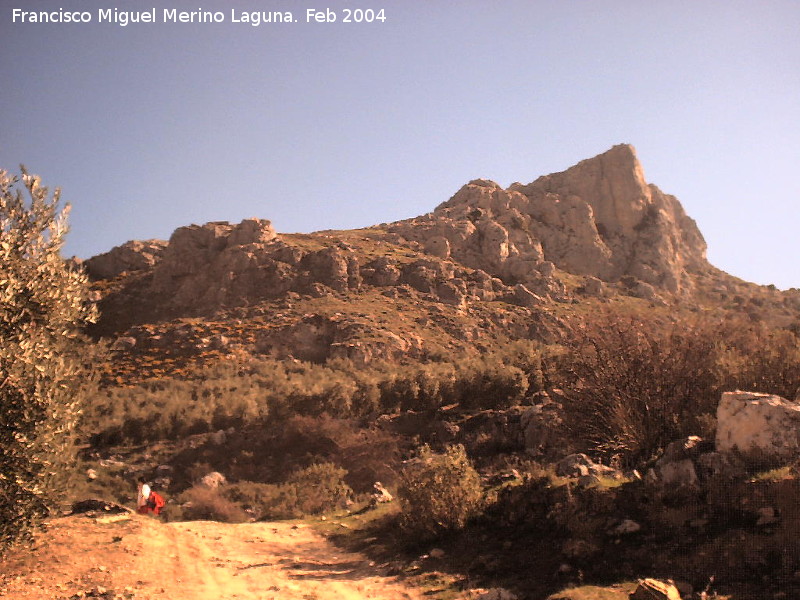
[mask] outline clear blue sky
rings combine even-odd
[[[484,177],[506,185],[561,170],[624,141],[636,147],[648,181],[677,196],[707,238],[710,262],[738,277],[783,288],[800,287],[800,175],[800,4],[795,0],[753,2],[730,0],[405,1],[174,0],[0,0],[0,166],[15,171],[19,162],[57,186],[73,207],[67,253],[87,258],[131,239],[167,238],[176,227],[215,220],[237,221],[252,216],[271,219],[280,233],[358,227],[415,216],[430,211],[470,179]],[[164,9],[222,11],[226,22],[211,24],[164,23],[119,25],[98,22],[98,9],[145,10],[155,7],[160,22]],[[12,24],[12,9],[90,11],[90,24]],[[251,25],[231,22],[231,11],[292,10],[297,23]],[[340,20],[345,8],[385,9],[386,22],[347,24]],[[336,10],[337,23],[304,23],[307,7]]]

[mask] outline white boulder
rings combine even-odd
[[[785,399],[779,396],[753,392],[736,391],[723,393],[717,411],[716,451],[723,453],[739,453],[743,458],[760,461],[789,460],[800,454],[800,404]]]

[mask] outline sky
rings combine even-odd
[[[787,288],[800,287],[800,176],[800,4],[795,0],[502,0],[324,0],[0,0],[0,167],[16,173],[22,163],[71,203],[71,230],[63,253],[88,258],[132,239],[168,239],[174,228],[195,223],[266,218],[282,233],[362,227],[427,214],[471,179],[487,178],[506,186],[562,170],[622,142],[634,145],[648,181],[678,198],[704,234],[713,265],[745,280]],[[29,23],[13,11],[85,12],[89,23]],[[222,22],[164,22],[164,10],[221,13]],[[155,10],[155,23],[100,22],[101,15]],[[294,22],[250,24],[242,14],[289,11]],[[323,23],[306,17],[308,9],[320,10]],[[347,11],[363,21],[344,23]]]

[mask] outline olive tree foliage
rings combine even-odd
[[[51,195],[37,176],[29,174],[23,166],[20,179],[0,169],[0,552],[30,532],[32,526],[54,506],[58,499],[74,457],[74,431],[79,413],[80,390],[87,380],[83,349],[88,346],[80,331],[83,325],[94,320],[96,311],[88,299],[88,281],[83,272],[68,265],[59,254],[66,234],[69,206],[59,207],[59,189]]]

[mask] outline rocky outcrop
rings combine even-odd
[[[292,357],[307,361],[321,363],[333,358],[350,359],[361,366],[380,359],[395,359],[401,357],[419,357],[423,352],[424,346],[421,337],[405,332],[394,332],[372,328],[367,325],[341,315],[330,317],[319,315],[308,315],[296,323],[282,327],[266,330],[257,338],[255,346],[256,352],[284,358]]]
[[[769,463],[796,459],[800,453],[800,405],[775,395],[740,391],[724,392],[717,409],[717,423],[716,448],[719,453],[734,453],[747,460],[759,463],[764,462]]]
[[[235,226],[226,222],[212,222],[201,226],[193,225],[177,229],[172,235],[162,259],[153,271],[152,290],[156,296],[167,299],[174,307],[202,307],[226,305],[240,297],[247,297],[254,286],[265,286],[282,287],[281,271],[266,251],[266,245],[276,239],[276,233],[268,220],[248,219]]]
[[[677,199],[647,183],[633,148],[628,145],[618,145],[563,172],[545,176],[525,185],[517,183],[505,189],[490,180],[472,180],[431,214],[392,225],[391,232],[420,243],[432,255],[455,260],[472,267],[482,269],[510,284],[549,280],[545,287],[553,285],[553,272],[542,272],[542,264],[548,262],[565,271],[613,282],[626,275],[644,284],[632,287],[640,297],[658,298],[651,287],[674,293],[692,287],[686,273],[705,266],[705,243],[694,221],[687,216]],[[550,289],[546,295],[559,299],[559,289]]]
[[[619,145],[598,156],[581,162],[566,171],[542,177],[527,185],[515,184],[508,189],[522,193],[528,200],[533,232],[541,242],[548,259],[570,272],[596,276],[610,282],[627,274],[659,288],[674,292],[687,285],[686,271],[705,265],[705,242],[694,221],[688,217],[675,197],[663,193],[656,186],[646,184],[643,171],[632,145]]]
[[[145,241],[129,241],[109,251],[86,260],[84,264],[89,275],[93,279],[112,279],[125,272],[146,270],[152,268],[162,257],[167,246],[167,242],[160,240],[147,240]]]

